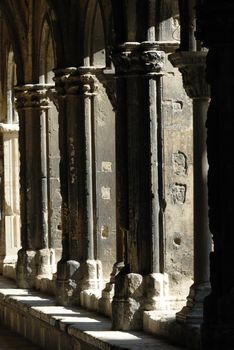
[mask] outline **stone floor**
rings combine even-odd
[[[1,324],[0,325],[0,350],[13,350],[17,349],[22,350],[41,350],[41,348],[37,347],[22,337],[11,331]]]

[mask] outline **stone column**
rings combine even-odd
[[[178,52],[170,56],[170,60],[175,67],[178,67],[182,74],[184,86],[187,93],[193,100],[193,147],[194,169],[194,228],[194,283],[191,287],[189,295],[187,299],[187,305],[178,313],[176,317],[178,321],[188,324],[201,324],[203,320],[203,304],[204,298],[208,295],[210,290],[209,275],[209,256],[211,249],[211,237],[208,222],[208,205],[207,182],[207,174],[208,168],[206,146],[206,128],[205,126],[210,93],[208,85],[206,82],[205,72],[206,64],[206,52]]]
[[[194,34],[196,27],[195,12],[196,4],[196,0],[180,0],[178,1],[180,14],[181,32],[181,40],[180,47],[181,51],[196,51],[197,43]]]
[[[80,303],[80,292],[83,290],[96,288],[97,278],[98,263],[95,259],[94,229],[93,166],[93,123],[92,119],[93,115],[92,110],[93,99],[97,93],[97,85],[95,75],[92,74],[92,67],[70,68],[55,70],[55,84],[59,110],[59,138],[61,158],[60,165],[61,190],[62,200],[62,242],[63,246],[62,257],[58,264],[57,279],[57,301],[59,304],[68,305],[76,303]]]
[[[204,307],[204,322],[202,328],[202,349],[232,349],[234,338],[234,284],[233,261],[234,239],[233,231],[234,215],[233,159],[234,127],[233,121],[234,75],[234,40],[232,35],[234,28],[234,4],[231,0],[223,3],[202,0],[203,6],[199,12],[199,19],[198,36],[209,49],[207,57],[207,79],[211,87],[211,98],[207,118],[207,143],[209,170],[208,175],[209,219],[210,230],[213,236],[214,250],[210,255],[211,293],[205,300]]]
[[[115,293],[112,305],[113,315],[113,328],[125,330],[142,328],[143,311],[164,308],[164,299],[167,289],[167,276],[163,274],[162,253],[162,231],[160,227],[160,214],[161,208],[159,191],[161,191],[160,166],[159,162],[160,130],[158,123],[158,113],[157,96],[164,60],[164,53],[158,50],[157,42],[151,42],[135,43],[129,42],[123,44],[114,51],[112,57],[116,68],[117,82],[117,117],[116,126],[117,132],[116,136],[117,154],[117,232],[125,232],[124,249],[117,245],[117,249],[122,250],[116,255],[125,259],[125,265],[115,279]]]
[[[40,287],[40,282],[43,278],[47,278],[51,279],[54,271],[54,253],[50,246],[48,232],[48,212],[47,173],[47,155],[46,134],[47,130],[46,123],[46,112],[49,107],[49,101],[47,97],[47,92],[51,85],[45,85],[38,84],[34,85],[27,85],[15,87],[16,106],[19,116],[19,120],[20,130],[19,135],[20,157],[20,185],[21,207],[21,239],[22,249],[18,252],[17,271],[17,280],[18,286],[24,288],[35,287]]]
[[[18,141],[19,123],[0,123],[0,133],[2,137],[3,147],[3,173],[1,177],[2,193],[2,209],[1,218],[2,222],[0,254],[0,271],[5,277],[15,278],[15,269],[17,258],[17,253],[20,248],[20,219],[19,196],[19,162]]]

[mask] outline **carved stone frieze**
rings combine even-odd
[[[116,69],[117,74],[133,74],[146,73],[162,74],[162,70],[164,65],[164,59],[165,55],[164,52],[159,50],[158,42],[144,42],[140,43],[136,42],[126,42],[118,47],[112,51],[111,57]]]
[[[24,109],[46,109],[50,108],[49,103],[48,90],[53,86],[49,84],[25,84],[27,85],[17,86],[14,88],[15,102],[15,103],[17,110]]]
[[[207,52],[203,51],[199,52],[178,52],[173,54],[169,56],[169,59],[174,66],[177,67],[182,74],[184,87],[189,97],[194,99],[197,98],[210,98],[210,90],[206,80],[206,60]]]

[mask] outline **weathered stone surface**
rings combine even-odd
[[[20,249],[18,253],[18,257],[16,269],[17,279],[18,286],[21,288],[31,288],[35,285],[36,271],[36,252],[32,250],[30,251],[26,251],[22,249]]]
[[[58,304],[65,305],[70,305],[79,300],[79,296],[77,290],[77,277],[80,264],[76,261],[71,260],[65,261],[60,260],[58,263],[57,267],[57,271],[56,292],[56,296],[58,303]]]
[[[56,0],[46,1],[0,1],[0,118],[10,138],[14,134],[12,126],[18,119],[15,107],[19,110],[20,185],[21,213],[15,206],[19,198],[10,192],[14,181],[7,182],[11,170],[7,169],[7,159],[15,173],[13,177],[17,183],[17,167],[10,157],[17,149],[17,142],[4,140],[0,132],[0,266],[5,274],[14,278],[15,254],[20,245],[19,228],[21,224],[21,244],[16,272],[19,285],[32,286],[57,296],[57,303],[68,305],[75,304],[112,316],[114,328],[153,330],[175,341],[177,337],[189,339],[193,344],[193,333],[187,332],[188,338],[181,328],[165,326],[163,318],[168,311],[178,312],[185,303],[193,275],[193,244],[197,253],[202,251],[202,239],[193,242],[193,181],[194,167],[193,146],[192,103],[185,93],[180,73],[171,66],[167,56],[179,48],[193,51],[200,47],[194,36],[195,22],[195,0],[135,1],[72,1]],[[107,330],[105,320],[88,317],[62,309],[52,310],[53,316],[44,313],[48,300],[42,301],[30,293],[21,303],[17,296],[2,307],[6,322],[44,346],[54,349],[83,350],[150,347],[159,348],[162,344],[144,336]],[[197,112],[202,108],[198,101],[199,91],[203,90],[202,97],[208,99],[207,87],[200,78],[204,72],[204,53],[177,52],[174,57],[183,74],[188,94],[195,99]],[[224,160],[224,170],[218,166],[209,180],[219,188],[217,181],[218,173],[223,179],[224,192],[228,193],[232,183],[226,174],[232,159],[226,150],[230,145],[223,136],[225,146],[214,143],[215,152],[211,156]],[[211,213],[214,223],[215,249],[226,251],[217,237],[216,222],[212,211],[216,205],[223,215],[230,198],[217,191],[225,203],[221,209],[218,194],[214,191],[211,200]],[[220,268],[231,261],[223,259],[213,254],[219,277],[213,285],[222,287],[226,291],[225,279],[229,281],[232,271]],[[220,22],[224,27],[209,45],[216,43],[222,33],[226,33],[225,40],[230,37],[229,31],[233,24],[230,18],[225,22],[226,15],[220,12]],[[192,289],[187,307],[197,304],[201,312],[200,288],[196,299],[196,289]],[[147,312],[161,312],[156,321],[152,318],[144,327],[144,317]],[[206,13],[217,14],[216,4],[204,0]],[[233,302],[231,297],[221,304],[231,319],[227,306]],[[207,28],[212,21],[207,17],[205,22],[197,14],[203,28]],[[223,133],[232,138],[224,123],[218,123]],[[196,124],[198,140],[205,125]],[[224,7],[233,11],[232,1],[225,1]],[[210,41],[211,31],[204,34],[205,41]],[[29,309],[30,297],[35,307]],[[231,110],[225,109],[227,116],[232,115]],[[227,223],[225,232],[232,232]],[[230,235],[226,233],[225,237],[232,242]],[[231,84],[224,88],[232,91]],[[57,274],[54,267],[58,261]],[[218,26],[215,19],[215,34]],[[17,86],[13,97],[13,86]],[[202,258],[200,265],[206,266]],[[223,49],[216,55],[223,55]],[[200,196],[201,189],[195,195]]]
[[[166,58],[165,69],[167,73],[162,79],[163,92],[162,97],[162,124],[163,140],[162,144],[163,150],[163,197],[164,203],[163,207],[164,229],[165,244],[164,265],[165,271],[168,276],[169,293],[168,300],[168,305],[178,311],[183,305],[187,296],[192,283],[193,273],[193,253],[192,249],[193,243],[193,157],[193,142],[192,135],[193,131],[192,116],[192,102],[187,96],[183,88],[182,78],[180,74],[171,64]]]
[[[3,149],[3,164],[4,166],[1,172],[4,200],[2,206],[2,210],[1,217],[3,221],[0,242],[0,270],[2,274],[11,278],[15,278],[15,267],[17,259],[17,252],[20,248],[20,225],[19,180],[19,163],[18,140],[18,135],[19,127],[18,123],[8,123],[0,123],[0,131],[2,139]]]
[[[149,349],[162,348],[166,350],[179,350],[180,348],[172,346],[161,340],[151,336],[138,332],[123,332],[111,330],[111,321],[105,318],[79,308],[56,306],[54,299],[32,291],[23,289],[16,289],[14,284],[1,278],[0,281],[0,318],[2,323],[14,330],[21,335],[29,339],[33,342],[45,348],[57,350],[62,349],[74,350],[75,349],[88,350],[107,349],[105,350],[118,349],[127,349],[134,350],[146,347]]]

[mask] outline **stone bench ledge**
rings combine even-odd
[[[151,350],[155,349],[168,350],[180,350],[180,348],[169,345],[163,341],[152,336],[139,332],[124,332],[111,330],[111,321],[107,318],[77,307],[70,307],[56,306],[54,298],[33,290],[17,289],[15,283],[0,276],[0,316],[1,322],[17,332],[33,341],[37,344],[45,348],[56,350],[62,349],[71,350],[90,350],[103,349],[107,350],[128,349],[135,350],[145,348]]]

